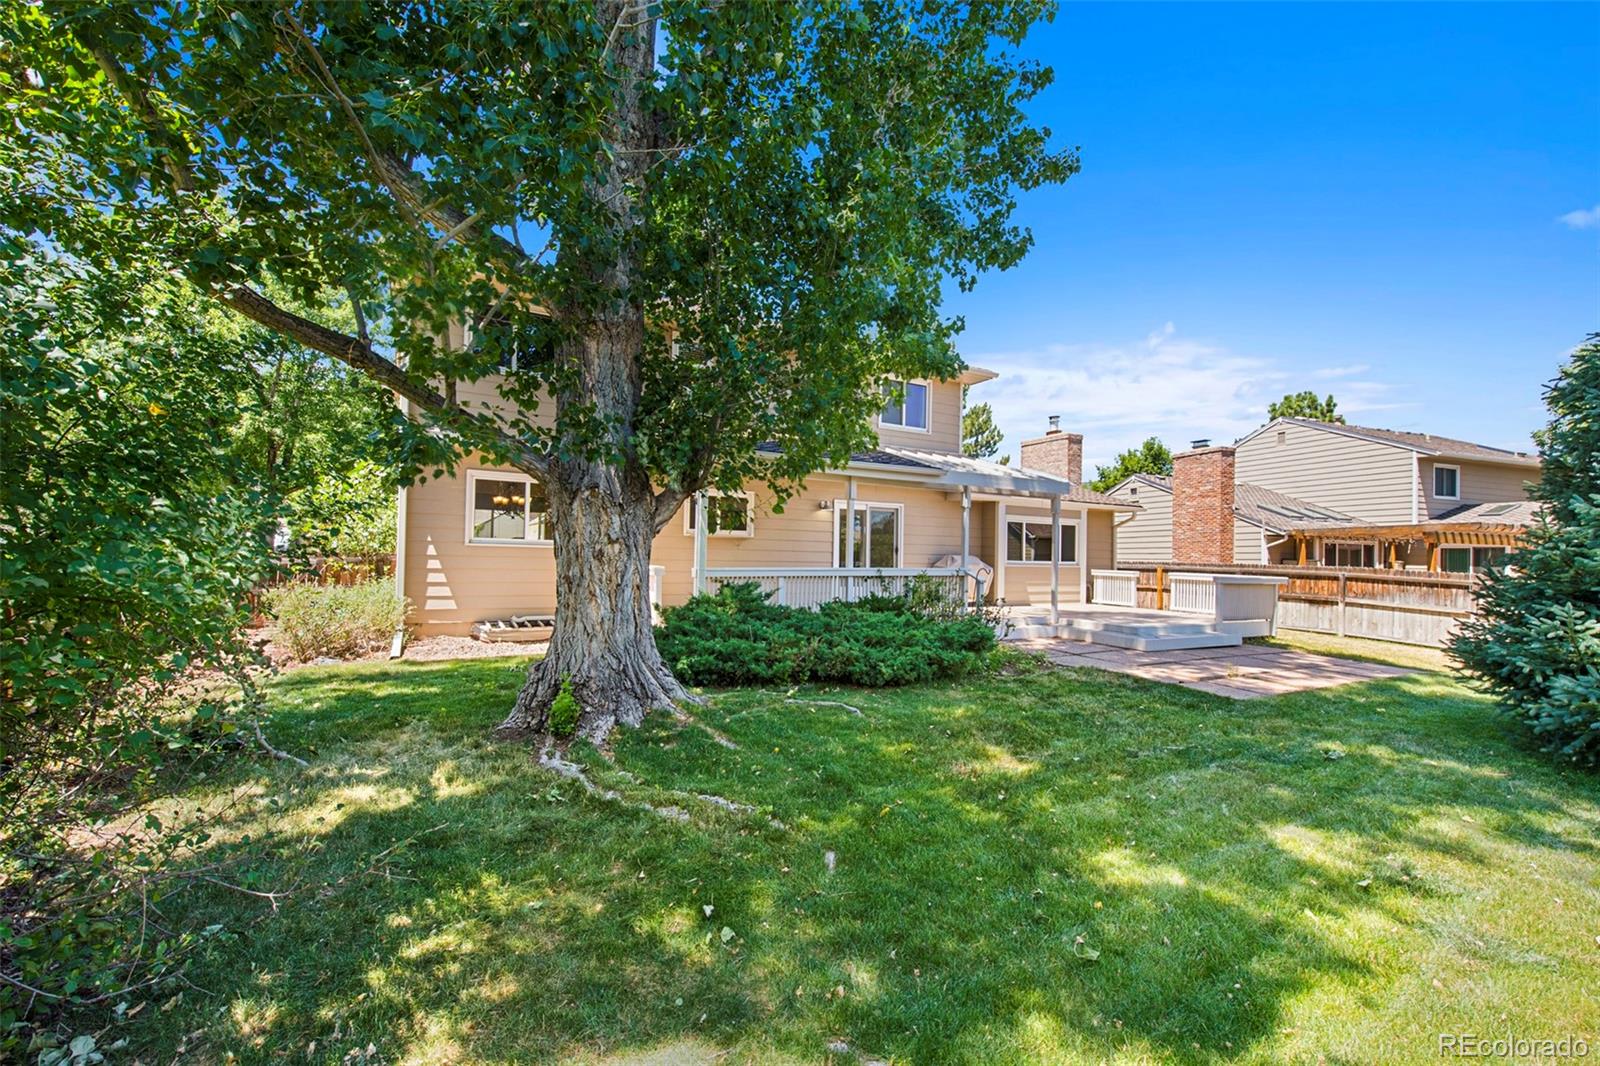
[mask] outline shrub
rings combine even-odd
[[[345,586],[320,586],[304,583],[289,584],[270,590],[266,597],[268,609],[276,616],[279,637],[296,659],[351,658],[384,646],[403,622],[409,605],[397,596],[392,578]]]
[[[575,733],[581,712],[581,707],[572,690],[570,681],[563,680],[558,693],[551,705],[548,717],[550,731],[555,737],[570,737]]]
[[[872,596],[853,602],[827,603],[816,611],[772,605],[754,584],[737,584],[667,610],[656,641],[664,659],[682,681],[695,684],[749,685],[818,682],[878,687],[957,677],[976,669],[996,644],[992,626],[978,616],[940,617],[943,612],[919,610],[912,597]]]
[[[1600,766],[1600,416],[1600,337],[1597,333],[1580,346],[1545,395],[1552,421],[1536,436],[1545,464],[1534,496],[1546,502],[1542,519],[1503,569],[1490,570],[1478,588],[1478,616],[1463,626],[1451,649],[1461,663],[1499,697],[1506,709],[1555,757],[1591,768]]]

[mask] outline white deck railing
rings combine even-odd
[[[1170,578],[1171,596],[1171,608],[1174,612],[1212,616],[1216,615],[1216,586],[1212,575],[1196,574],[1172,574]]]
[[[1134,571],[1110,570],[1091,570],[1091,577],[1093,584],[1092,594],[1094,602],[1115,606],[1136,607],[1138,573]]]
[[[1288,582],[1286,578],[1262,575],[1220,574],[1174,574],[1169,576],[1171,594],[1170,609],[1180,613],[1203,615],[1211,618],[1218,628],[1244,636],[1269,636],[1275,633],[1279,590]]]
[[[708,591],[715,592],[726,584],[753,583],[769,594],[771,601],[779,605],[808,608],[836,600],[853,600],[872,595],[902,595],[918,577],[933,580],[954,602],[961,603],[967,575],[960,569],[904,568],[882,569],[852,568],[762,568],[707,568],[706,573]]]

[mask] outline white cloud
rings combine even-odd
[[[1038,350],[967,353],[968,362],[998,371],[1000,378],[973,391],[973,400],[990,402],[1006,438],[1002,451],[1018,462],[1020,441],[1044,433],[1049,415],[1062,415],[1062,429],[1085,434],[1085,474],[1153,434],[1177,451],[1194,439],[1209,438],[1219,443],[1231,441],[1264,423],[1267,403],[1306,386],[1307,377],[1339,377],[1336,393],[1342,413],[1354,414],[1411,405],[1390,401],[1388,384],[1359,378],[1368,368],[1363,365],[1336,367],[1322,374],[1290,369],[1269,358],[1236,353],[1221,345],[1182,336],[1170,322],[1140,341],[1126,344],[1054,344]]]
[[[1600,228],[1600,204],[1596,204],[1593,208],[1574,210],[1559,217],[1558,221],[1573,229],[1579,229]]]
[[[1351,377],[1367,373],[1370,369],[1369,364],[1352,364],[1354,365],[1321,368],[1312,372],[1312,377],[1325,380]]]

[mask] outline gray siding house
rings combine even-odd
[[[1473,572],[1494,561],[1519,542],[1538,512],[1528,496],[1541,471],[1538,456],[1435,435],[1280,417],[1221,450],[1232,467],[1233,558],[1212,561],[1248,565],[1285,563]],[[1181,556],[1172,543],[1172,479],[1137,474],[1110,490],[1111,497],[1139,502],[1141,511],[1123,520],[1118,529],[1119,562],[1161,561]],[[1183,462],[1176,462],[1174,476],[1183,477]]]

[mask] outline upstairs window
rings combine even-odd
[[[752,499],[747,493],[722,494],[708,493],[706,504],[708,536],[753,536]],[[697,510],[695,501],[692,496],[685,507],[685,534],[691,534],[695,531]]]
[[[541,486],[523,474],[469,470],[467,496],[467,541],[476,544],[549,544],[550,540],[547,499]]]
[[[885,383],[883,387],[885,405],[880,415],[880,426],[922,431],[927,431],[929,427],[929,385],[925,382],[896,380]]]
[[[474,344],[494,352],[499,372],[503,374],[523,373],[553,364],[555,356],[555,344],[547,329],[541,328],[545,320],[538,316],[523,316],[515,321],[502,310],[489,318],[472,340]]]
[[[1433,469],[1434,496],[1439,499],[1454,500],[1460,498],[1460,469],[1456,466],[1435,465]]]

